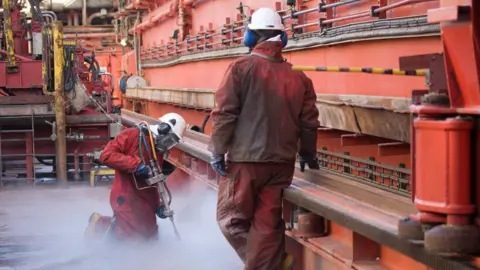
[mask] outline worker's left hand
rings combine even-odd
[[[210,163],[213,169],[222,176],[224,176],[225,177],[227,175],[226,170],[225,159],[224,155],[213,155]]]
[[[161,207],[158,207],[156,211],[156,215],[161,219],[166,219],[167,217],[164,212],[165,212],[165,208],[163,206],[159,206]]]

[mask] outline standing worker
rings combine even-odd
[[[285,245],[285,226],[282,216],[283,189],[289,186],[292,181],[297,151],[299,153],[301,168],[308,164],[310,169],[320,169],[316,154],[316,144],[319,112],[315,105],[316,95],[311,80],[305,76],[303,72],[292,71],[292,66],[282,58],[282,50],[286,45],[288,40],[281,17],[273,10],[268,8],[261,8],[252,14],[244,39],[244,44],[252,49],[251,55],[241,57],[231,63],[220,86],[215,95],[217,107],[211,112],[214,128],[209,148],[212,153],[211,163],[214,170],[222,176],[219,185],[217,211],[217,220],[223,234],[245,264],[245,270],[270,270],[293,269],[294,262],[293,257],[284,253]],[[228,169],[226,170],[225,155],[227,155]]]
[[[156,216],[163,219],[167,217],[163,216],[164,206],[160,201],[157,186],[148,186],[145,181],[152,171],[149,165],[154,150],[157,154],[159,163],[162,167],[162,173],[169,176],[175,168],[167,162],[163,162],[163,153],[167,152],[181,140],[186,124],[185,120],[179,115],[175,113],[169,113],[158,119],[162,122],[158,125],[144,125],[124,130],[105,146],[100,158],[101,163],[115,170],[115,176],[110,194],[110,202],[113,212],[113,217],[102,216],[97,213],[91,214],[89,225],[86,231],[86,237],[102,237],[107,233],[117,240],[149,240],[156,239],[158,234]],[[154,147],[150,147],[150,134],[153,138]]]

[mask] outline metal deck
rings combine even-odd
[[[173,206],[177,213],[177,225],[183,238],[180,243],[176,240],[171,226],[168,221],[159,220],[160,240],[150,246],[121,247],[87,245],[82,238],[90,214],[94,211],[107,215],[111,213],[108,202],[110,190],[106,187],[81,187],[65,189],[37,188],[38,189],[0,191],[0,270],[73,270],[144,269],[207,270],[242,269],[242,264],[221,234],[215,222],[215,213],[216,195],[214,191],[201,187],[192,189],[182,194],[174,194]]]

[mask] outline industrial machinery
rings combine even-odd
[[[285,190],[284,219],[287,225],[286,250],[297,258],[296,269],[479,269],[480,183],[478,114],[480,61],[480,2],[472,0],[169,0],[82,1],[70,1],[64,5],[29,0],[30,15],[22,11],[24,2],[3,0],[0,31],[0,151],[2,172],[0,183],[25,177],[30,184],[52,172],[36,171],[37,165],[51,166],[61,184],[72,178],[80,180],[94,165],[103,145],[125,126],[133,127],[142,122],[158,124],[157,117],[171,111],[180,114],[190,125],[181,142],[163,158],[178,168],[168,179],[170,188],[199,180],[215,190],[219,177],[210,167],[207,146],[212,128],[208,123],[210,111],[215,107],[214,94],[231,60],[250,52],[241,42],[250,14],[260,7],[274,8],[283,18],[289,38],[283,57],[312,79],[317,95],[317,107],[320,111],[317,147],[321,170],[317,172],[296,170],[292,186]],[[153,178],[161,183],[165,180],[160,174]]]
[[[290,39],[283,56],[298,70],[303,70],[313,81],[317,94],[317,103],[320,113],[317,145],[321,172],[297,172],[292,185],[285,193],[284,218],[289,228],[286,248],[300,260],[299,269],[475,269],[480,239],[478,219],[478,198],[477,142],[476,98],[479,86],[478,43],[478,22],[480,7],[476,0],[398,0],[240,1],[176,0],[155,2],[139,0],[121,3],[117,18],[135,23],[128,30],[120,33],[125,49],[121,68],[140,83],[126,84],[128,77],[123,78],[122,119],[127,125],[150,120],[165,112],[173,111],[182,115],[192,126],[183,142],[168,156],[168,160],[192,179],[202,180],[215,188],[218,178],[208,165],[209,155],[206,147],[212,127],[206,124],[209,112],[215,107],[214,94],[231,59],[248,53],[248,49],[241,45],[246,22],[253,11],[261,7],[274,7],[282,16]]]
[[[1,7],[3,11],[0,17],[0,88],[2,96],[0,98],[0,164],[2,171],[0,178],[0,186],[8,182],[36,184],[54,177],[63,184],[69,180],[79,180],[83,177],[87,178],[100,148],[119,132],[122,128],[115,113],[119,111],[112,102],[114,80],[112,74],[101,70],[95,52],[81,46],[80,42],[64,39],[63,24],[52,11],[41,10],[39,0],[29,0],[29,11],[24,1],[3,0]]]

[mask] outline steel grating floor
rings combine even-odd
[[[221,234],[215,220],[216,193],[202,186],[193,188],[186,192],[174,194],[172,205],[177,213],[177,225],[182,236],[182,242],[176,239],[169,221],[159,220],[160,241],[150,246],[136,246],[132,248],[88,245],[83,241],[83,234],[90,214],[94,211],[107,215],[111,213],[108,203],[109,191],[107,187],[75,187],[64,190],[58,189],[12,190],[0,191],[0,270],[126,270],[152,270],[156,269],[169,270],[228,270],[243,269],[242,264]]]

